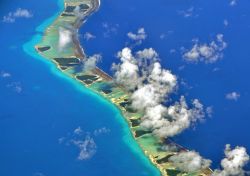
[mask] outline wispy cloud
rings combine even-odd
[[[8,86],[5,87],[9,88],[17,93],[21,93],[23,90],[22,86],[20,82],[12,82],[6,85]]]
[[[15,22],[17,18],[29,18],[33,17],[33,15],[30,11],[26,9],[19,8],[14,12],[9,12],[8,15],[4,16],[2,21],[6,23],[13,23]]]
[[[104,33],[103,34],[105,38],[107,38],[111,36],[113,34],[117,34],[119,26],[119,24],[112,24],[107,22],[103,22],[105,23],[102,23],[102,27],[104,28]]]
[[[106,134],[111,132],[111,130],[110,129],[106,127],[104,127],[94,130],[94,135],[97,136],[101,135],[102,134]]]
[[[230,0],[230,1],[229,5],[232,6],[238,5],[237,4],[237,0]]]
[[[143,41],[147,38],[147,35],[144,28],[139,28],[137,31],[137,33],[130,32],[126,35],[128,36],[130,40],[135,41],[137,45],[140,45],[142,42]]]
[[[223,23],[226,28],[229,24],[229,22],[226,18],[223,22]]]
[[[96,152],[96,147],[97,147],[93,138],[92,138],[88,135],[84,138],[86,139],[80,140],[72,140],[72,143],[80,150],[79,154],[77,158],[79,159],[77,160],[83,160],[90,159]]]
[[[212,117],[214,111],[212,106],[210,106],[206,108],[206,112],[208,117]]]
[[[240,94],[234,91],[235,92],[231,92],[227,94],[226,95],[226,99],[231,100],[237,101],[240,97]]]
[[[165,32],[160,34],[160,39],[162,40],[166,38],[172,34],[173,34],[174,31],[167,31],[165,34]]]
[[[88,41],[92,39],[95,39],[97,37],[89,32],[86,32],[84,35],[84,39]]]
[[[97,145],[96,145],[94,137],[96,137],[96,138],[102,134],[106,134],[111,132],[110,128],[104,127],[96,129],[92,132],[88,132],[84,131],[80,126],[78,127],[71,131],[73,132],[68,133],[67,136],[59,138],[58,141],[59,144],[63,144],[67,146],[72,146],[77,147],[77,148],[79,151],[77,158],[79,161],[91,159],[94,156],[97,151]]]
[[[199,15],[195,14],[195,8],[193,7],[191,7],[185,10],[182,10],[178,11],[179,14],[186,18],[193,17],[195,16],[196,17]]]
[[[11,74],[7,72],[3,71],[0,72],[0,77],[3,78],[7,78],[11,77]]]
[[[81,127],[77,127],[74,131],[74,134],[79,135],[81,135],[83,133],[83,129],[82,131]]]

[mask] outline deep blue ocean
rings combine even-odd
[[[15,23],[8,23],[0,22],[1,47],[0,76],[0,176],[88,176],[111,175],[137,176],[158,175],[157,171],[142,154],[139,148],[133,140],[126,124],[119,112],[114,106],[58,72],[52,64],[37,56],[32,48],[32,44],[39,40],[43,30],[53,19],[45,21],[49,18],[56,15],[62,7],[61,1],[51,0],[37,1],[33,0],[13,1],[2,0],[0,4],[0,18],[19,8],[29,9],[35,15],[29,19],[17,19]],[[228,0],[213,1],[153,0],[103,0],[101,7],[98,12],[92,15],[80,31],[80,38],[87,54],[101,53],[104,57],[98,65],[110,74],[111,63],[118,60],[115,56],[129,41],[126,34],[130,31],[134,32],[140,27],[144,27],[148,37],[136,50],[151,46],[159,52],[162,64],[185,82],[185,87],[181,84],[177,95],[185,94],[189,100],[199,98],[205,106],[213,106],[213,115],[205,121],[177,136],[174,140],[189,149],[193,149],[201,153],[205,157],[214,161],[213,167],[217,167],[222,157],[225,144],[240,145],[245,146],[250,152],[250,139],[248,127],[250,123],[250,85],[248,77],[250,73],[250,53],[249,46],[250,36],[249,31],[250,25],[249,16],[250,1],[246,0],[237,1],[237,6],[231,7]],[[182,59],[180,47],[191,48],[193,38],[198,38],[203,42],[210,42],[218,32],[224,34],[224,40],[229,44],[225,50],[223,59],[213,64],[200,63],[196,64],[188,64]],[[80,150],[72,141],[86,141],[86,139],[92,139],[87,148],[92,154],[88,160],[77,160]],[[230,101],[225,98],[226,93],[237,91],[242,95],[237,101]],[[97,37],[93,40],[85,41],[82,35],[89,31]],[[193,7],[193,17],[184,18],[182,12]],[[224,19],[230,23],[227,27],[223,24]],[[159,39],[162,34],[167,36],[163,39]],[[170,49],[175,49],[176,53],[171,53]],[[102,26],[108,26],[108,30]]]

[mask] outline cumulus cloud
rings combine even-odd
[[[130,90],[135,88],[137,86],[139,78],[139,68],[136,60],[132,54],[132,53],[131,49],[127,48],[124,48],[120,53],[119,51],[118,56],[120,59],[121,63],[119,64],[114,64],[113,63],[112,68],[115,72],[114,77],[116,81],[117,82],[125,86]]]
[[[73,34],[72,30],[71,29],[67,29],[63,27],[59,27],[59,36],[58,47],[61,52],[66,47],[72,42]]]
[[[174,75],[168,70],[162,69],[160,63],[158,62],[154,62],[156,63],[153,63],[152,69],[149,75],[145,76],[147,83],[142,85],[139,85],[137,90],[133,92],[132,97],[133,102],[132,105],[135,109],[146,109],[144,108],[155,106],[164,101],[164,97],[165,99],[174,89],[177,83],[177,79],[175,75]],[[145,80],[142,81],[145,82]]]
[[[240,94],[236,92],[233,92],[226,94],[226,99],[231,100],[237,101],[240,97]]]
[[[223,34],[217,34],[216,38],[217,39],[209,43],[199,43],[198,40],[194,40],[195,43],[194,44],[192,48],[188,51],[187,51],[183,54],[183,58],[188,61],[193,62],[204,61],[202,62],[209,63],[213,63],[217,61],[219,59],[223,57],[223,50],[227,47],[227,43],[225,42],[223,38]]]
[[[202,119],[205,115],[203,111],[203,106],[196,98],[192,103],[191,109],[187,104],[185,99],[182,95],[179,102],[177,102],[173,105],[166,107],[163,105],[168,96],[176,90],[177,84],[177,77],[171,73],[171,71],[163,69],[159,61],[159,56],[155,50],[151,48],[142,50],[137,52],[133,55],[132,51],[128,48],[124,48],[118,55],[121,61],[121,63],[117,65],[113,65],[113,69],[115,66],[115,72],[114,77],[117,82],[124,85],[131,93],[132,107],[137,110],[143,111],[145,115],[142,119],[141,125],[145,128],[153,131],[154,134],[160,137],[167,137],[177,135],[195,122]]]
[[[221,161],[221,165],[222,169],[220,170],[215,170],[215,173],[214,171],[213,176],[244,176],[246,173],[243,168],[244,168],[249,161],[249,156],[247,153],[245,148],[237,146],[235,149],[231,149],[231,145],[227,144],[224,152],[225,154],[225,158]]]
[[[2,21],[8,23],[13,23],[15,22],[17,18],[29,18],[33,17],[33,15],[29,10],[25,9],[18,8],[15,12],[9,12],[8,15],[4,16]]]
[[[78,156],[78,160],[83,160],[90,159],[96,152],[96,145],[93,138],[92,138],[88,135],[87,135],[84,140],[72,140],[72,142],[75,146],[79,148],[80,151]]]
[[[203,107],[201,103],[197,100],[192,101],[193,107],[189,108],[186,102],[184,97],[182,96],[179,102],[177,102],[173,105],[166,107],[159,105],[152,107],[148,108],[147,107],[146,114],[143,118],[141,125],[146,128],[152,130],[154,134],[160,137],[171,137],[176,135],[180,133],[191,126],[191,124],[195,123],[196,121],[201,120],[203,119],[205,115],[203,111]]]
[[[96,54],[92,56],[86,58],[86,62],[85,60],[83,64],[84,64],[84,70],[91,70],[95,68],[97,63],[101,60],[102,56],[100,54]]]
[[[180,152],[175,155],[170,157],[169,160],[170,161],[172,162],[174,166],[178,168],[180,170],[184,172],[195,172],[199,171],[203,169],[209,168],[211,164],[211,161],[203,158],[200,155],[200,154],[194,151],[188,151],[186,152]]]
[[[156,60],[154,59],[158,58],[158,54],[153,48],[149,48],[147,49],[146,47],[146,49],[139,51],[136,53],[138,59],[152,59]]]
[[[147,37],[147,35],[144,28],[140,28],[136,31],[138,32],[136,33],[129,32],[127,35],[129,38],[130,39],[136,42],[137,45],[138,43],[138,45],[142,43],[142,41],[146,39]]]
[[[88,32],[87,31],[84,35],[84,39],[88,41],[92,39],[95,39],[96,37],[96,36]]]

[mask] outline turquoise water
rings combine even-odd
[[[104,99],[88,90],[78,83],[72,80],[58,71],[55,66],[43,58],[36,54],[33,45],[41,39],[42,32],[54,19],[62,7],[62,1],[41,1],[26,0],[21,2],[16,0],[9,2],[2,2],[0,16],[4,16],[10,11],[14,11],[18,8],[25,8],[31,10],[34,15],[32,19],[18,19],[15,23],[9,24],[2,22],[0,30],[1,36],[0,46],[2,55],[0,65],[0,95],[1,99],[0,106],[0,137],[1,141],[0,148],[0,176],[14,176],[18,175],[33,176],[54,176],[107,175],[129,175],[133,176],[146,175],[159,175],[157,169],[153,166],[149,162],[133,139],[126,122],[121,115],[118,109]],[[77,142],[82,144],[81,146],[76,144]],[[81,148],[83,155],[80,156]]]

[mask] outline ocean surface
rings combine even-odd
[[[38,1],[34,0],[12,1],[2,0],[0,4],[0,18],[17,9],[22,8],[30,10],[34,16],[29,19],[17,19],[15,23],[0,23],[1,46],[0,82],[0,176],[70,176],[128,175],[135,176],[159,175],[157,170],[150,164],[132,138],[127,125],[116,108],[109,103],[63,75],[50,63],[37,55],[32,48],[33,44],[40,39],[43,29],[54,19],[46,20],[56,15],[62,6],[61,1],[51,0]],[[169,0],[102,0],[102,5],[98,12],[91,16],[80,31],[80,39],[88,55],[99,53],[103,54],[103,59],[98,65],[106,71],[111,73],[110,67],[113,62],[117,62],[116,53],[131,43],[127,37],[128,32],[135,32],[140,27],[144,27],[148,37],[140,46],[136,46],[135,50],[152,47],[158,51],[163,65],[177,75],[181,84],[177,95],[173,96],[173,99],[183,94],[190,100],[194,98],[200,99],[204,105],[213,107],[213,114],[203,122],[174,138],[176,142],[188,148],[200,152],[204,157],[213,160],[213,167],[217,168],[222,157],[225,144],[240,145],[244,146],[250,151],[250,135],[248,128],[250,121],[250,105],[249,60],[250,53],[249,46],[250,36],[249,31],[250,25],[249,12],[250,1],[246,0],[237,1],[235,6],[230,6],[228,0],[195,1]],[[210,42],[219,33],[224,34],[224,40],[229,44],[224,53],[224,58],[213,64],[198,63],[193,65],[182,60],[181,47],[192,48],[192,39],[198,38],[203,42]],[[234,91],[238,92],[242,95],[237,101],[227,100],[224,95]],[[83,38],[85,32],[90,32],[97,37],[88,41]],[[190,17],[183,17],[190,7],[194,9]],[[78,159],[81,149],[86,149],[83,158]],[[79,147],[76,143],[80,141],[83,145]],[[228,27],[223,24],[226,19],[228,23]],[[162,40],[159,36],[164,36]]]
[[[0,16],[2,17],[10,12],[14,12],[17,8],[28,9],[33,13],[33,17],[29,19],[16,19],[15,23],[1,23],[0,31],[1,35],[0,90],[0,141],[0,176],[77,176],[126,175],[136,176],[159,175],[158,170],[149,162],[133,139],[126,122],[121,115],[118,109],[108,102],[85,88],[76,82],[71,80],[58,71],[53,64],[38,56],[33,47],[40,39],[44,28],[51,23],[62,7],[62,0],[58,1],[45,0],[43,1],[27,0],[23,1],[16,0],[1,2]]]
[[[82,37],[82,44],[86,50],[87,54],[101,53],[103,58],[99,65],[103,69],[111,74],[110,66],[113,62],[117,62],[116,53],[126,46],[131,46],[131,42],[127,36],[128,32],[136,33],[138,28],[143,27],[146,32],[148,37],[141,45],[134,48],[134,51],[146,48],[152,47],[159,53],[162,65],[170,70],[179,77],[179,90],[177,94],[173,96],[173,99],[181,95],[185,95],[189,100],[197,98],[207,107],[212,107],[213,112],[211,117],[207,117],[205,121],[195,126],[174,138],[175,141],[191,150],[195,150],[201,153],[201,155],[213,161],[213,168],[218,168],[221,160],[224,156],[223,150],[226,144],[231,144],[233,148],[238,145],[243,146],[250,152],[250,135],[249,131],[250,119],[250,84],[249,80],[250,70],[250,53],[249,46],[250,36],[249,32],[250,28],[250,1],[246,0],[238,0],[234,6],[230,5],[231,0],[214,0],[204,1],[200,0],[196,1],[170,0],[103,0],[100,10],[90,18],[81,30],[82,36],[87,32],[91,32],[97,38],[87,41]],[[182,47],[189,49],[193,46],[192,39],[199,39],[200,43],[209,43],[215,39],[217,34],[223,34],[228,47],[223,51],[224,57],[213,64],[207,64],[203,62],[195,64],[187,63],[182,57]],[[234,91],[241,94],[237,101],[226,99],[226,94]]]

